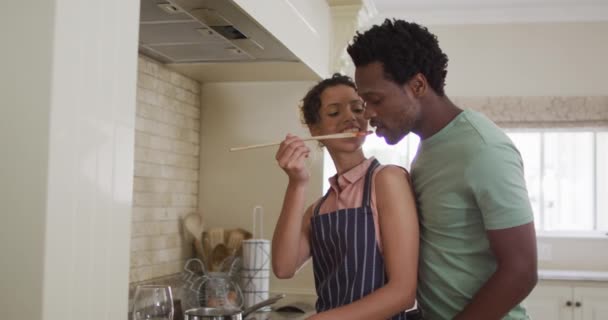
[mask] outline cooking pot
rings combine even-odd
[[[233,309],[206,307],[202,307],[190,309],[184,312],[184,320],[242,320],[251,313],[264,307],[273,304],[284,297],[284,294],[280,294],[251,306],[243,310]]]

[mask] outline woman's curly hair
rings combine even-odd
[[[343,85],[351,87],[356,90],[356,86],[352,78],[338,73],[334,73],[331,78],[324,79],[311,88],[307,93],[302,100],[302,103],[300,107],[303,123],[310,126],[317,124],[320,119],[319,112],[321,105],[321,95],[325,89],[339,85]]]
[[[427,28],[414,23],[398,20],[391,20],[387,19],[380,25],[376,25],[364,33],[357,32],[347,50],[356,67],[367,65],[374,62],[382,63],[385,75],[389,79],[400,85],[404,84],[419,72],[424,75],[432,89],[440,96],[444,96],[444,88],[447,72],[448,56],[441,51],[436,36],[429,32]]]

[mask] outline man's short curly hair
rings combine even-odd
[[[400,85],[404,84],[417,74],[421,73],[425,76],[431,87],[438,95],[444,96],[444,88],[447,72],[448,56],[441,51],[436,36],[429,32],[427,28],[417,24],[400,20],[391,20],[387,19],[380,25],[376,25],[364,33],[357,32],[352,43],[348,46],[347,51],[356,67],[367,65],[374,62],[382,63],[386,77]]]
[[[334,73],[331,78],[324,79],[311,88],[303,98],[300,108],[304,124],[309,125],[314,125],[318,123],[320,119],[319,112],[321,105],[321,95],[325,89],[339,85],[343,85],[351,87],[356,90],[356,86],[352,78],[338,73]]]

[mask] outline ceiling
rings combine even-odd
[[[392,17],[410,20],[425,24],[452,24],[517,23],[554,22],[575,22],[608,21],[608,0],[371,0],[379,13],[374,19],[373,23]]]

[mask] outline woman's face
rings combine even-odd
[[[363,101],[358,95],[354,88],[344,85],[337,85],[325,89],[321,94],[321,106],[319,110],[319,122],[309,128],[313,136],[349,132],[363,132],[367,131],[368,125],[368,121],[363,117],[365,109]],[[361,147],[366,137],[357,137],[353,138],[324,140],[322,142],[328,149],[337,148],[345,150],[355,150]]]
[[[397,143],[410,133],[419,129],[422,116],[422,109],[420,101],[415,97],[412,90],[408,84],[401,86],[390,80],[385,77],[384,69],[382,64],[378,62],[374,62],[364,66],[356,67],[355,77],[356,83],[362,98],[366,101],[366,118],[370,120],[370,124],[376,128],[376,135],[385,139],[386,143],[393,145]]]

